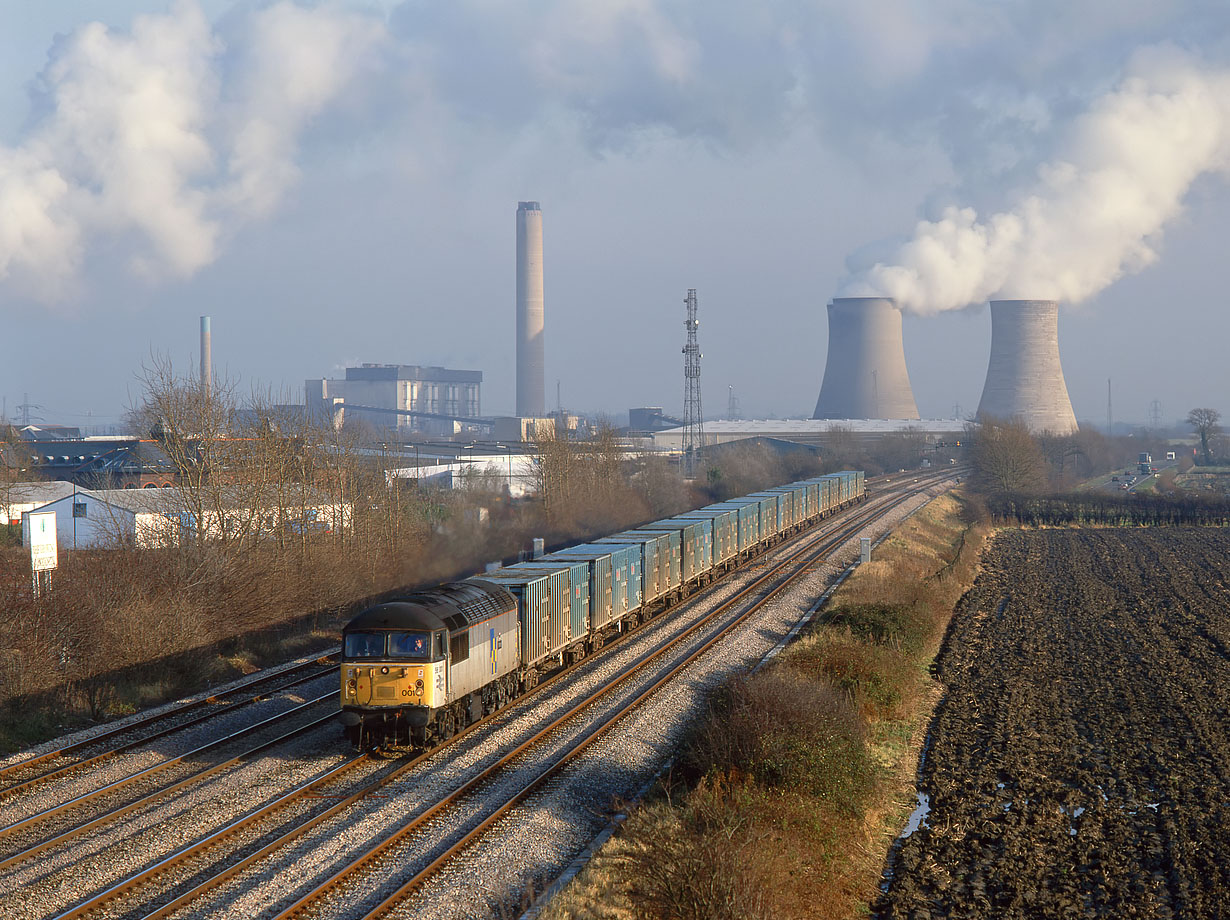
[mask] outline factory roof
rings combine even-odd
[[[481,371],[452,369],[436,366],[365,364],[359,367],[346,367],[346,381],[386,381],[390,380],[447,383],[481,383],[483,375]]]
[[[855,436],[872,440],[894,433],[908,431],[939,440],[948,435],[960,435],[969,424],[965,419],[800,419],[724,420],[704,421],[704,433],[706,445],[752,438],[768,438],[824,445],[835,435]],[[685,433],[685,428],[673,428],[652,433],[655,448],[671,450],[680,450]]]
[[[3,497],[6,502],[13,504],[29,504],[34,503],[41,504],[56,500],[74,492],[78,489],[72,482],[62,481],[38,481],[36,482],[20,482],[14,483],[6,489]]]
[[[753,420],[708,420],[703,423],[706,436],[713,434],[770,435],[793,433],[817,435],[835,430],[859,433],[885,433],[909,430],[927,433],[946,433],[964,430],[968,422],[962,418],[947,419],[775,419]],[[657,434],[682,433],[684,428],[672,428]]]

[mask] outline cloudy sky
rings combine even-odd
[[[825,302],[843,294],[892,294],[906,309],[904,347],[923,416],[967,415],[977,406],[990,349],[988,299],[1000,296],[1059,298],[1062,359],[1077,418],[1104,424],[1109,377],[1116,420],[1146,421],[1155,399],[1166,422],[1207,404],[1230,416],[1230,304],[1223,275],[1230,230],[1230,7],[1222,0],[759,0],[443,0],[300,2],[0,0],[0,393],[11,418],[26,395],[46,422],[111,425],[137,397],[140,368],[161,354],[188,373],[196,360],[198,316],[213,316],[215,365],[238,385],[302,398],[302,382],[367,361],[482,369],[485,413],[512,412],[516,202],[542,202],[545,239],[548,403],[597,412],[654,404],[681,413],[684,294],[698,289],[706,416],[724,415],[731,386],[746,416],[809,416],[818,394],[827,343]]]

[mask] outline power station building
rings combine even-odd
[[[438,435],[451,434],[467,419],[477,419],[481,414],[481,395],[482,371],[458,370],[435,366],[364,364],[358,367],[346,368],[345,379],[310,379],[305,382],[305,404],[309,412],[318,417],[328,417],[344,410],[359,414],[373,423],[405,431],[414,430]]]

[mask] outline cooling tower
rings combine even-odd
[[[829,333],[827,358],[820,392],[813,419],[918,419],[919,415],[909,380],[904,356],[901,313],[890,298],[853,297],[835,299],[828,305]]]
[[[544,305],[542,219],[539,203],[535,201],[519,202],[516,218],[517,245],[516,284],[516,415],[522,417],[543,417],[545,413]]]
[[[1005,419],[1017,417],[1024,421],[1031,431],[1047,431],[1057,434],[1070,434],[1078,429],[1061,367],[1057,331],[1057,302],[1045,300],[999,300],[990,302],[992,325],[991,350],[986,379],[977,415]]]

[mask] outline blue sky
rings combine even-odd
[[[706,415],[719,414],[732,385],[746,415],[808,416],[818,393],[827,342],[824,303],[851,284],[906,277],[905,355],[923,415],[969,414],[977,405],[989,351],[989,311],[961,299],[1025,284],[1016,296],[1061,296],[1060,349],[1077,418],[1105,421],[1107,378],[1112,379],[1115,419],[1144,421],[1155,398],[1169,421],[1202,404],[1230,413],[1230,329],[1221,262],[1230,227],[1230,117],[1218,101],[1230,63],[1230,10],[1223,2],[898,0],[862,3],[477,0],[444,3],[2,2],[0,44],[0,387],[11,416],[26,392],[48,422],[110,424],[138,395],[140,365],[163,353],[187,373],[196,357],[197,316],[212,315],[214,363],[238,385],[301,398],[303,380],[368,360],[482,369],[484,411],[496,415],[513,409],[514,215],[518,199],[539,199],[544,211],[548,400],[584,410],[618,412],[639,404],[682,410],[683,297],[698,289]],[[954,259],[930,242],[957,239]]]

